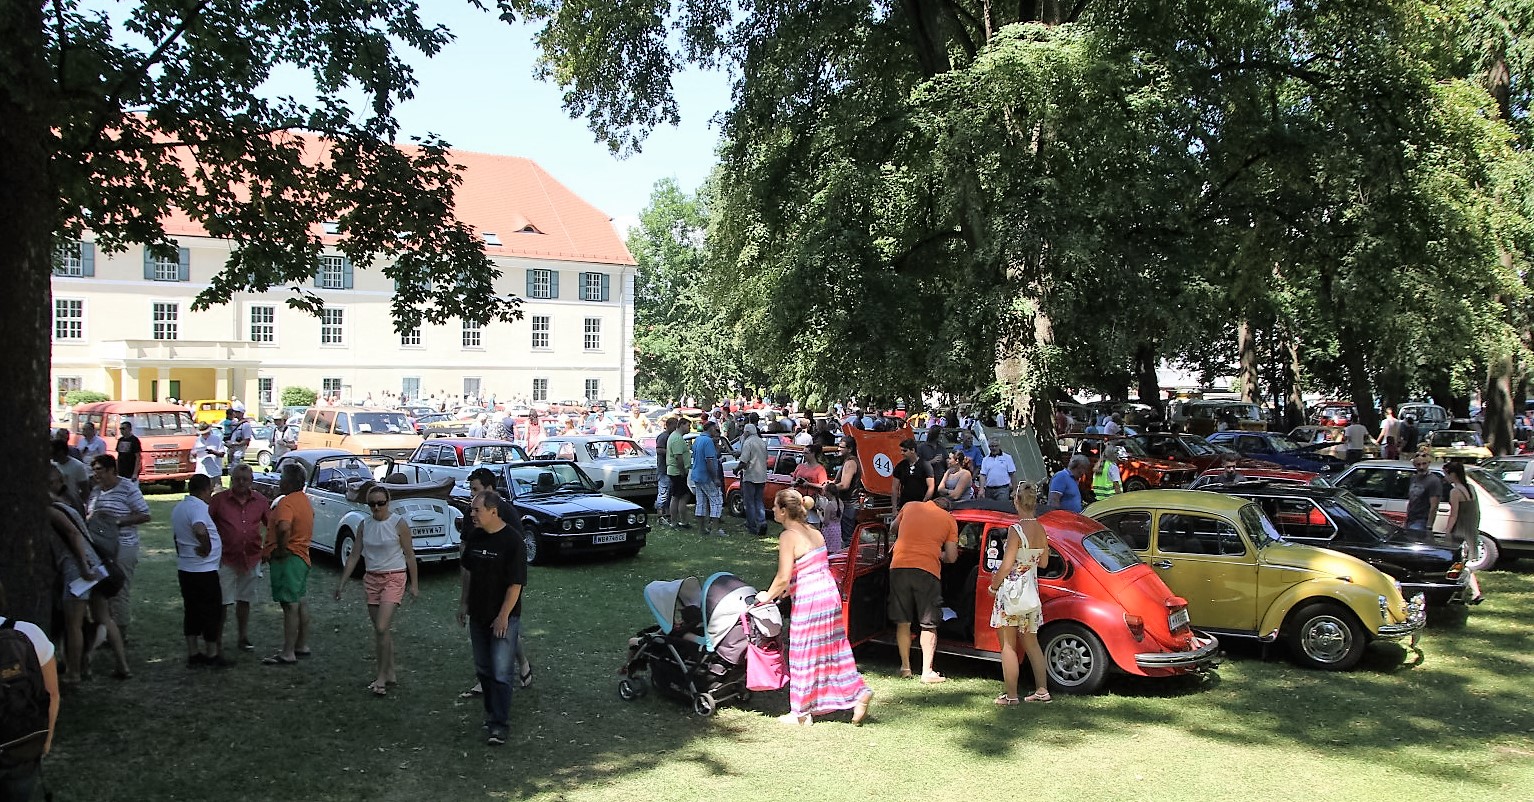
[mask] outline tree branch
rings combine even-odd
[[[122,94],[132,81],[135,85],[147,76],[149,69],[160,61],[170,47],[182,36],[211,0],[197,0],[196,4],[182,16],[178,25],[170,31],[162,41],[136,67],[121,74],[98,108],[95,122],[88,142],[96,142],[105,131],[107,110],[118,106],[122,101]]]
[[[1329,83],[1331,77],[1321,72],[1304,68],[1293,64],[1286,64],[1259,59],[1246,59],[1239,61],[1230,61],[1218,63],[1211,67],[1208,74],[1212,77],[1230,72],[1250,70],[1266,72],[1293,78],[1315,85],[1323,85]]]

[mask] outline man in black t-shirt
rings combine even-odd
[[[465,536],[461,567],[461,592],[458,618],[460,625],[468,627],[477,677],[484,691],[485,728],[488,745],[504,745],[509,729],[509,711],[517,662],[516,647],[520,628],[521,598],[527,575],[525,546],[517,528],[501,517],[499,496],[491,490],[475,495],[470,509],[475,525]]]
[[[116,447],[119,476],[137,483],[142,466],[142,449],[141,442],[137,436],[133,434],[132,422],[124,421],[119,426],[120,434]]]
[[[894,480],[893,487],[895,492],[893,500],[894,509],[898,510],[902,504],[908,501],[926,501],[932,499],[935,488],[935,480],[929,463],[918,456],[917,443],[912,439],[906,439],[900,444],[903,460],[895,466],[893,473]]]

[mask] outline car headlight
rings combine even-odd
[[[629,513],[626,518],[626,524],[633,525],[637,523],[637,516],[633,513]]]
[[[575,519],[574,526],[577,531],[584,529],[586,523],[584,519]]]
[[[573,521],[566,519],[561,522],[561,526],[562,530],[567,532],[572,530],[573,526]]]

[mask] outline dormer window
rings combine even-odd
[[[530,223],[519,229],[519,233],[526,233],[541,234],[543,233]]]
[[[328,235],[335,235],[339,234],[339,222],[334,220],[329,221],[324,221],[322,225],[324,233]]]
[[[481,235],[486,245],[501,246],[502,243],[497,234],[492,232],[482,232]]]

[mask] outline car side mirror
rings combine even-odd
[[[594,485],[596,489],[601,489],[605,486],[605,482],[602,480],[593,480]]]

